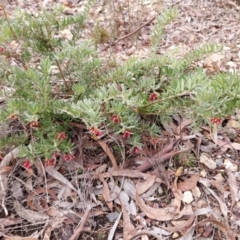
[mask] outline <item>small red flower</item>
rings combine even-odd
[[[14,120],[18,119],[17,115],[15,114],[10,114],[9,117],[10,119],[14,119]]]
[[[222,119],[218,117],[213,117],[215,118],[210,118],[210,122],[213,124],[214,124],[218,125],[222,123]]]
[[[33,128],[38,128],[39,126],[39,122],[37,121],[33,121],[30,123],[30,127]]]
[[[114,123],[119,124],[120,124],[121,121],[119,116],[115,114],[111,116],[111,119]]]
[[[76,158],[75,157],[73,154],[64,154],[63,157],[65,161],[71,161]]]
[[[55,159],[46,159],[45,162],[45,167],[50,166],[55,166]]]
[[[27,169],[31,169],[32,165],[30,160],[26,160],[23,164],[23,166]]]
[[[157,100],[158,99],[158,95],[155,93],[151,93],[149,96],[149,101],[151,101],[152,102]]]
[[[140,153],[141,149],[137,147],[134,147],[133,152],[136,154]]]
[[[62,140],[66,139],[66,135],[65,132],[62,132],[58,133],[56,137],[58,140]]]
[[[131,131],[125,130],[123,133],[123,138],[127,138],[125,139],[130,138],[133,133]]]
[[[102,131],[94,127],[93,126],[90,130],[90,133],[95,136],[101,136],[102,135]]]
[[[0,52],[4,52],[4,48],[0,47]]]

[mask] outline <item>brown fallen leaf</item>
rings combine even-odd
[[[177,188],[181,191],[183,192],[186,191],[192,190],[196,185],[198,181],[200,176],[198,175],[200,174],[192,174],[185,178],[183,182],[178,182],[177,184]]]
[[[139,195],[138,189],[140,186],[139,184],[136,188],[136,201],[141,210],[150,218],[160,221],[166,221],[174,219],[175,216],[180,213],[181,200],[178,196],[177,193],[174,193],[175,197],[172,201],[173,202],[166,207],[164,208],[153,208],[145,204],[143,200]]]
[[[171,227],[164,227],[162,226],[160,227],[170,232],[173,232],[180,231],[184,233],[189,229],[189,226],[190,228],[195,219],[195,215],[193,214],[191,215],[190,215],[189,219],[188,219],[181,224]]]
[[[103,183],[103,192],[102,194],[105,201],[112,213],[113,207],[113,202],[111,198],[110,193],[109,187],[107,183],[104,178],[100,175],[99,176],[100,181]]]
[[[115,170],[119,169],[118,168],[117,162],[112,152],[109,148],[107,144],[102,140],[99,140],[97,141],[104,151],[105,151],[109,158],[111,162],[114,169]]]
[[[219,198],[215,192],[210,188],[209,189],[210,184],[208,179],[205,179],[201,178],[200,177],[199,182],[205,186],[204,190],[209,192],[218,202],[223,215],[225,218],[227,222],[228,216],[228,209],[225,202]]]
[[[34,210],[38,210],[42,208],[42,205],[41,208],[36,206],[34,206],[33,201],[35,197],[36,196],[42,193],[44,193],[49,194],[52,198],[52,199],[56,201],[57,199],[55,192],[53,190],[44,188],[40,188],[36,189],[29,194],[27,198],[27,204],[30,208]]]
[[[155,183],[156,177],[155,175],[152,175],[148,178],[143,182],[142,182],[137,185],[138,193],[140,195],[144,193]]]
[[[52,166],[48,166],[44,169],[46,169],[46,172],[54,178],[63,183],[73,190],[77,192],[76,188],[72,185],[70,181],[66,178]]]

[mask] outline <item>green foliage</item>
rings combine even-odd
[[[239,78],[237,74],[224,73],[217,73],[212,76],[207,75],[202,68],[193,67],[194,63],[205,55],[220,51],[219,47],[215,45],[202,46],[189,52],[182,59],[176,59],[170,51],[162,55],[155,54],[158,43],[163,35],[165,26],[177,15],[177,9],[164,10],[157,19],[157,23],[154,27],[151,38],[153,51],[149,51],[149,56],[144,59],[131,58],[122,65],[109,68],[99,60],[95,47],[96,42],[81,40],[82,28],[92,5],[94,1],[90,0],[83,13],[76,16],[63,16],[62,12],[63,8],[59,6],[50,12],[39,12],[36,17],[19,10],[11,19],[3,18],[0,33],[0,43],[3,49],[0,55],[1,96],[5,96],[5,107],[0,113],[0,122],[11,125],[16,121],[22,126],[22,130],[13,134],[8,138],[3,138],[0,142],[0,147],[4,147],[8,144],[22,145],[21,156],[27,156],[33,160],[37,157],[48,159],[56,152],[71,153],[75,146],[70,140],[72,130],[71,122],[83,122],[94,135],[98,135],[97,130],[105,132],[111,129],[117,134],[122,134],[127,140],[131,149],[141,146],[141,138],[143,134],[153,137],[160,134],[160,123],[177,113],[193,119],[197,122],[206,121],[211,117],[221,117],[230,114],[239,104]],[[66,133],[66,137],[59,138],[59,133]],[[15,47],[11,47],[15,40]],[[9,64],[12,60],[16,64]]]

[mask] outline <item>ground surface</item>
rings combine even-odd
[[[185,239],[237,239],[240,234],[240,160],[239,156],[240,144],[240,112],[219,126],[217,132],[208,126],[202,126],[201,131],[191,132],[189,128],[191,121],[176,116],[168,125],[163,126],[161,137],[152,141],[144,140],[144,146],[140,153],[126,153],[125,158],[115,152],[113,158],[118,162],[119,170],[114,170],[109,167],[109,151],[112,151],[112,142],[103,138],[101,144],[95,142],[80,128],[78,128],[80,155],[75,161],[68,163],[60,162],[55,170],[46,172],[40,161],[36,161],[33,172],[24,170],[13,158],[15,149],[4,157],[0,167],[0,181],[7,181],[7,193],[3,195],[2,182],[1,187],[0,236],[4,239],[32,239],[60,239],[64,240],[83,239]],[[110,2],[99,1],[91,12],[91,18],[84,32],[84,38],[92,38],[94,22],[98,21],[100,26],[108,31],[109,36],[98,45],[99,53],[103,60],[114,59],[122,63],[130,56],[144,57],[149,48],[149,35],[153,23],[145,24],[157,15],[164,6],[177,6],[179,10],[178,17],[167,27],[165,36],[159,46],[159,55],[168,49],[179,48],[176,58],[195,47],[207,42],[219,43],[223,45],[223,52],[220,57],[215,55],[196,64],[205,66],[209,71],[240,71],[240,7],[233,1],[157,1],[132,1],[121,0]],[[34,13],[42,7],[48,8],[55,1],[22,1],[0,1],[9,14],[18,7]],[[144,161],[152,161],[167,154],[171,154],[165,164],[155,165],[144,173],[137,167]],[[66,14],[74,14],[82,9],[83,1],[64,1]],[[73,234],[78,230],[82,234],[78,237]],[[146,24],[134,34],[135,30]],[[181,136],[181,141],[176,140]]]

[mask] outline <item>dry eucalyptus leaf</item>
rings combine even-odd
[[[191,190],[194,188],[195,188],[200,176],[198,175],[200,174],[194,174],[190,175],[183,180],[185,181],[181,182],[181,181],[178,183],[177,184],[178,189],[182,191],[182,192],[186,191]]]
[[[126,178],[123,184],[123,188],[124,190],[129,196],[130,198],[135,200],[136,190],[135,186],[132,181],[131,179]]]
[[[111,182],[108,183],[110,184],[108,184],[111,190],[110,194],[111,198],[111,200],[120,205],[123,205],[127,211],[133,215],[137,214],[136,213],[136,206],[130,203],[130,199],[126,192],[122,191],[118,186]],[[135,206],[135,208],[133,207]]]
[[[49,217],[48,215],[38,212],[30,210],[25,209],[17,200],[14,203],[15,206],[14,207],[16,212],[21,218],[25,219],[30,222],[32,223],[45,221],[50,218]]]
[[[60,173],[52,166],[48,166],[44,169],[46,169],[46,172],[54,178],[58,180],[66,185],[70,188],[75,191],[77,191],[75,187]]]
[[[107,183],[104,178],[100,176],[99,178],[100,180],[103,184],[103,192],[102,194],[105,201],[111,212],[112,210],[113,212],[113,202],[111,198],[109,187]]]
[[[156,179],[156,176],[154,175],[152,175],[143,182],[137,184],[137,190],[139,195],[140,195],[147,191],[154,183]]]
[[[206,179],[201,178],[200,177],[199,182],[205,186],[204,190],[207,190],[218,202],[223,215],[224,215],[225,219],[228,219],[227,214],[228,214],[228,210],[225,202],[219,198],[213,190],[209,188],[210,184],[208,180]]]

